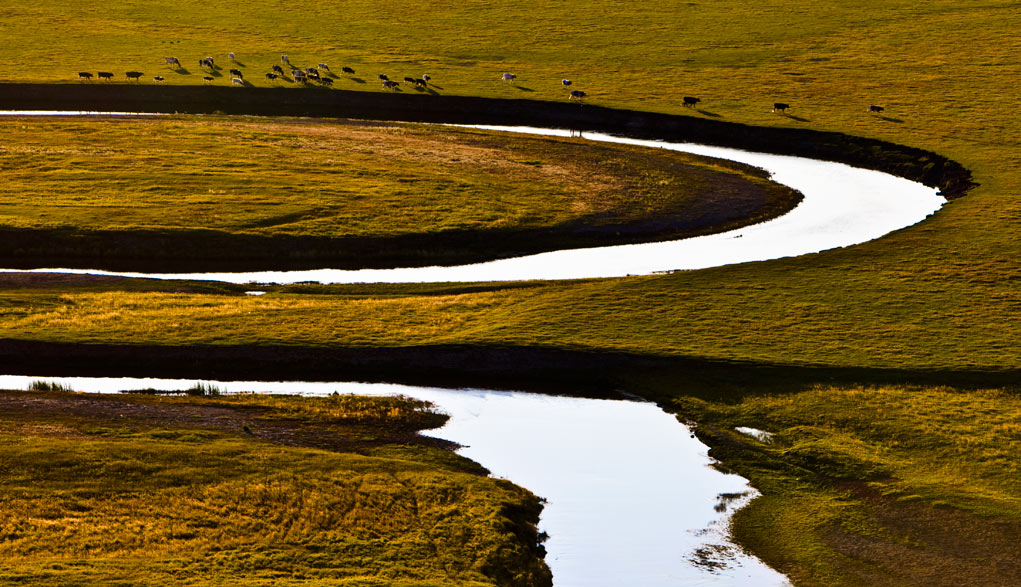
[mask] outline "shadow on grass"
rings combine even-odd
[[[365,82],[367,81],[362,78],[356,77],[351,77],[350,80],[356,83],[363,84],[367,83]]]
[[[176,68],[171,70],[172,72],[183,75],[189,75],[192,73],[191,72],[182,66],[183,67]]]
[[[787,114],[786,116],[791,119],[800,122],[810,122],[810,119],[794,115]]]
[[[883,116],[878,117],[883,121],[900,124],[904,123],[904,120],[898,118]]]
[[[534,92],[535,90],[531,88],[519,85],[517,85],[513,86],[517,89],[521,91],[528,92]]]
[[[722,115],[707,110],[701,109],[700,109],[696,111],[705,116],[706,116],[714,118],[722,118]]]

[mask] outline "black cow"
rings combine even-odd
[[[94,75],[88,72],[79,72],[78,75],[78,79],[81,80],[91,80],[92,76]]]
[[[138,80],[144,75],[142,72],[134,71],[129,71],[124,75],[130,80]]]
[[[203,76],[204,83],[208,84],[208,83],[213,81],[214,79],[213,77],[209,76]]]
[[[353,68],[345,66],[346,67],[342,67],[342,72],[346,74],[355,74],[355,70]]]
[[[309,74],[314,74],[318,76],[319,72],[316,68],[312,67],[308,67],[304,70]]]
[[[564,87],[568,87],[572,85],[572,84],[571,80],[566,79],[562,79],[562,84]]]
[[[276,80],[279,76],[275,73],[266,73],[265,75],[266,79],[271,80]]]
[[[868,112],[873,113],[882,113],[885,109],[884,107],[876,105],[870,105],[868,108]]]
[[[404,78],[405,83],[414,84],[415,82],[415,78],[414,78],[406,76]]]
[[[322,85],[327,86],[332,86],[333,81],[331,78],[327,77],[323,77],[319,80]]]
[[[427,82],[428,82],[431,80],[431,76],[428,74],[424,74],[421,78]]]
[[[425,79],[424,78],[421,78],[413,80],[413,83],[418,87],[427,87],[427,83]]]
[[[683,106],[688,107],[694,108],[697,104],[701,102],[700,98],[688,96],[684,96],[683,99]]]
[[[243,75],[241,71],[237,69],[230,69],[229,71],[230,75],[236,78],[238,78],[243,79]]]
[[[588,95],[583,91],[578,90],[574,90],[570,92],[569,99],[583,99]]]
[[[381,81],[388,81],[389,77],[388,79],[388,75],[380,73],[382,74],[378,74],[378,79]]]
[[[160,76],[154,76],[153,79],[154,83],[161,83],[164,81],[164,77]]]
[[[388,89],[396,91],[399,86],[399,82],[388,80],[384,80],[383,85],[384,89]]]
[[[782,113],[786,113],[786,110],[791,106],[786,103],[780,103],[778,102],[773,104],[773,113],[778,111]]]
[[[105,79],[109,80],[113,78],[114,74],[111,72],[98,72],[98,78],[101,79]]]
[[[273,72],[277,73],[279,75],[284,75],[284,71],[282,67],[279,65],[273,65],[272,68]]]

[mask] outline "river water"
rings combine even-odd
[[[691,436],[689,430],[653,404],[630,401],[596,400],[471,389],[455,390],[373,384],[275,382],[209,382],[231,391],[325,394],[335,392],[373,395],[398,393],[430,401],[452,416],[448,423],[433,434],[465,446],[459,452],[548,500],[540,527],[550,534],[547,559],[558,587],[589,587],[705,585],[784,585],[785,578],[730,544],[726,536],[727,513],[755,495],[744,479],[711,469],[706,447]],[[868,241],[923,220],[946,202],[934,189],[890,175],[828,162],[697,145],[635,140],[596,133],[584,133],[588,139],[665,148],[734,160],[767,169],[775,180],[800,191],[805,197],[799,206],[780,218],[725,233],[669,242],[561,251],[464,266],[347,271],[325,269],[309,271],[181,274],[147,274],[58,269],[62,272],[267,283],[314,281],[326,283],[480,281],[608,277],[702,268],[806,254]],[[196,382],[187,380],[47,378],[82,391],[112,392],[145,388],[184,390]],[[548,129],[477,127],[495,130],[565,136],[577,133]],[[39,377],[0,377],[0,388],[23,388]]]

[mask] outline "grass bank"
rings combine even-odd
[[[449,453],[441,443],[417,435],[418,430],[438,426],[446,419],[418,401],[399,398],[256,396],[172,397],[129,395],[116,397],[51,391],[15,392],[0,392],[0,446],[4,507],[0,509],[0,581],[9,584],[58,585],[89,583],[95,585],[221,584],[254,585],[550,585],[535,529],[541,507],[536,497],[508,482],[489,478],[479,465]]]
[[[685,417],[706,423],[695,428],[726,467],[748,477],[765,495],[735,514],[733,531],[739,542],[791,577],[797,585],[1005,585],[1021,574],[1021,550],[1016,539],[1021,533],[1021,495],[1017,487],[1021,406],[1016,390],[965,390],[947,387],[878,386],[870,387],[825,385],[802,389],[792,386],[781,393],[751,394],[739,399],[710,394],[668,400],[668,405]],[[735,430],[739,427],[751,427],[771,434],[764,441]]]
[[[733,163],[653,149],[596,145],[570,139],[528,138],[470,130],[344,121],[313,122],[295,119],[248,119],[212,116],[199,119],[182,117],[77,119],[3,118],[0,122],[0,169],[7,179],[0,190],[0,259],[9,266],[41,264],[166,271],[168,266],[183,270],[335,266],[348,268],[456,264],[558,249],[679,238],[726,230],[777,216],[796,206],[801,196],[767,180],[763,171]]]

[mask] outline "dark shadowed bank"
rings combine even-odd
[[[578,103],[312,89],[199,87],[187,86],[51,84],[0,84],[0,110],[29,110],[112,111],[142,113],[214,113],[277,116],[335,117],[434,123],[536,126],[620,134],[635,138],[698,143],[834,161],[886,172],[939,188],[948,200],[964,195],[973,184],[970,172],[958,163],[932,152],[882,141],[837,133],[798,129],[761,127],[693,117],[614,109]]]
[[[620,397],[622,392],[661,400],[682,390],[687,395],[739,398],[743,389],[753,393],[783,388],[788,390],[818,384],[885,384],[952,385],[964,388],[1012,386],[1021,379],[1019,370],[926,370],[847,368],[804,365],[779,365],[682,357],[654,357],[623,353],[575,351],[551,348],[483,347],[464,345],[444,345],[386,348],[315,348],[292,346],[154,346],[150,345],[58,343],[0,339],[0,371],[6,374],[53,376],[109,376],[262,381],[352,381],[397,383],[415,385],[521,390],[592,397]]]

